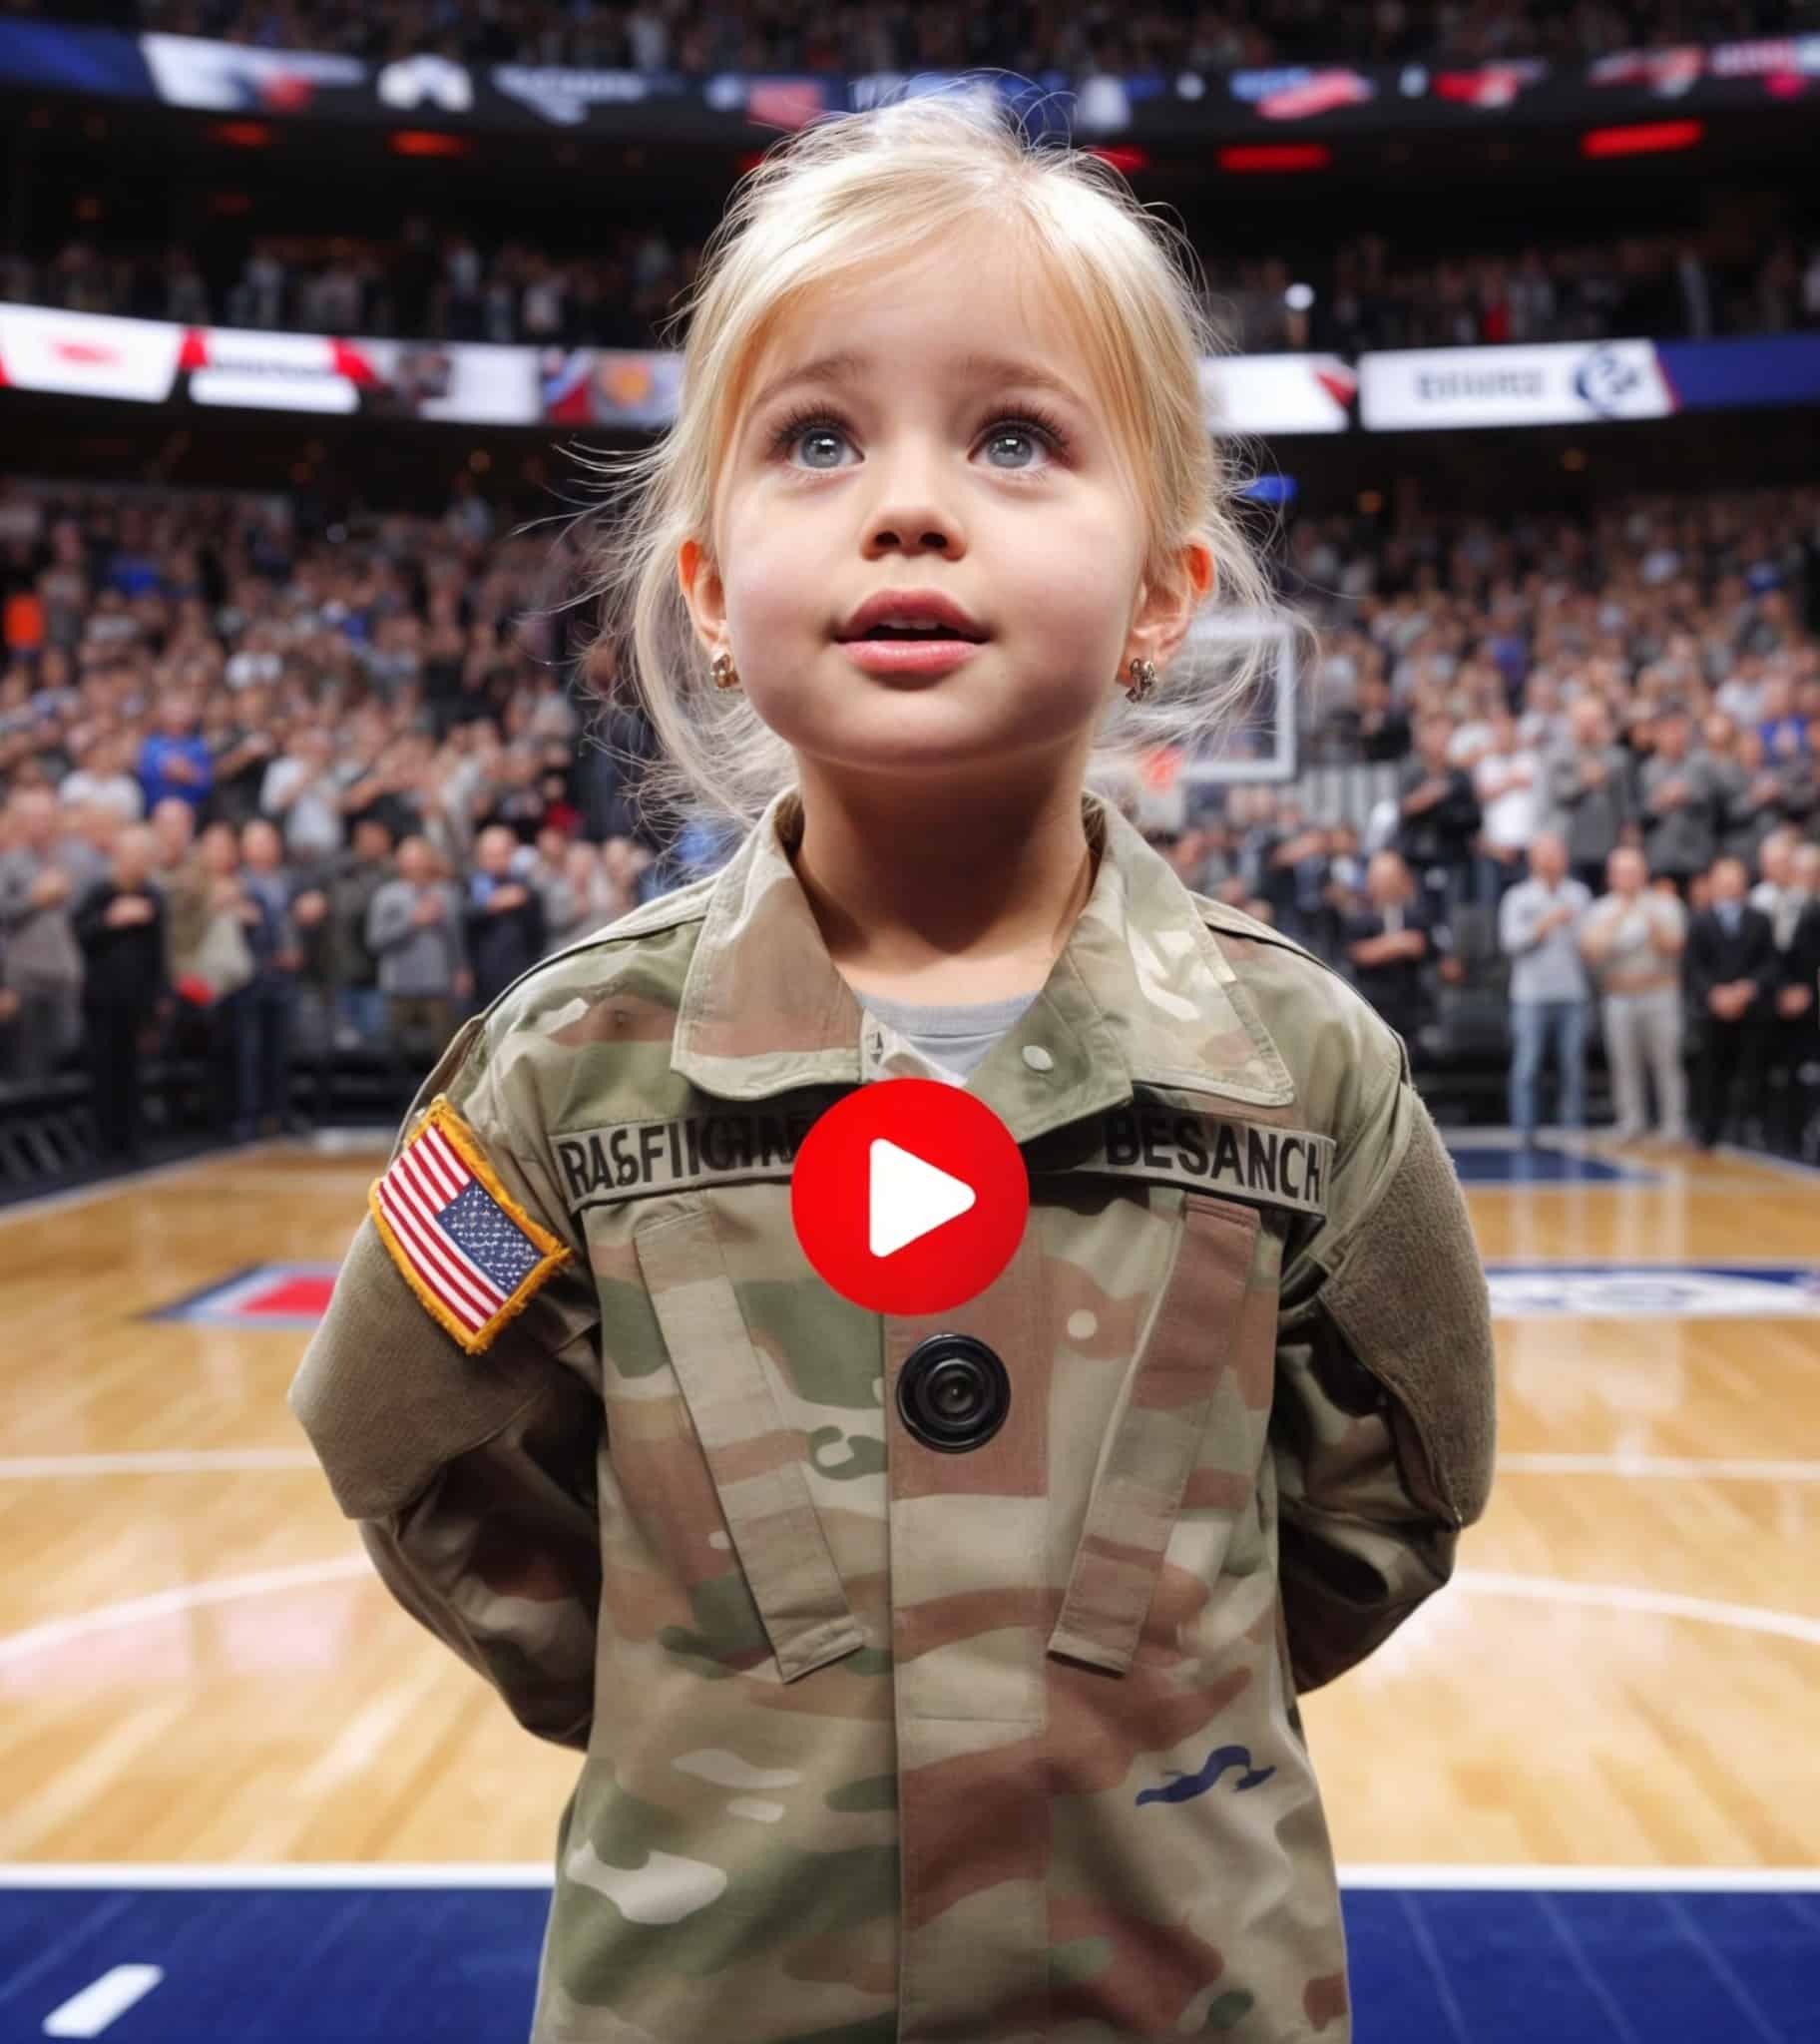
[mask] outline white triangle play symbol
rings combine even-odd
[[[889,1141],[875,1138],[869,1148],[869,1253],[875,1258],[885,1258],[968,1210],[976,1203],[975,1190],[963,1181],[932,1166]]]

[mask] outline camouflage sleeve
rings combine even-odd
[[[398,1604],[494,1686],[520,1723],[540,1738],[582,1749],[591,1730],[601,1570],[595,1466],[605,1424],[598,1388],[598,1310],[583,1254],[539,1278],[477,1350],[452,1335],[427,1306],[371,1211],[362,1221],[287,1395],[344,1514],[354,1521],[377,1571]],[[510,1200],[561,1241],[567,1231],[525,1114],[492,1068],[482,1016],[463,1026],[417,1099],[393,1152],[394,1160],[434,1099],[444,1098]]]
[[[1327,1213],[1285,1266],[1280,1301],[1271,1436],[1279,1501],[1280,1579],[1295,1683],[1303,1693],[1327,1683],[1370,1654],[1452,1574],[1459,1531],[1481,1517],[1489,1497],[1495,1437],[1494,1360],[1486,1279],[1457,1177],[1428,1110],[1410,1084],[1402,1042],[1388,1029],[1373,1028],[1367,1069],[1345,1095],[1359,1104],[1341,1123]]]

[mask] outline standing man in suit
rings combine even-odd
[[[158,845],[151,827],[134,823],[118,834],[109,873],[91,887],[78,904],[72,921],[87,964],[83,993],[84,1043],[89,1065],[91,1106],[100,1156],[137,1162],[145,1135],[140,1068],[143,1036],[167,995],[163,898],[151,875]]]
[[[1343,922],[1344,947],[1358,990],[1408,1045],[1416,1041],[1426,1002],[1423,968],[1432,948],[1429,907],[1401,855],[1383,848],[1372,856],[1367,872],[1367,899]]]
[[[1794,850],[1790,862],[1790,885],[1776,904],[1783,915],[1789,913],[1791,893],[1801,901],[1786,946],[1780,947],[1782,973],[1774,1004],[1777,1044],[1770,1060],[1786,1071],[1778,1138],[1789,1156],[1800,1156],[1804,1134],[1816,1101],[1806,1074],[1820,1063],[1820,843],[1806,843]]]
[[[1744,900],[1747,876],[1742,860],[1727,856],[1714,862],[1709,875],[1710,904],[1692,916],[1685,955],[1689,989],[1701,1029],[1695,1088],[1698,1143],[1709,1150],[1720,1138],[1734,1081],[1743,1076],[1739,1114],[1741,1133],[1760,1115],[1768,1022],[1773,1013],[1773,993],[1782,978],[1770,919]]]

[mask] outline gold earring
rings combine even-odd
[[[716,687],[722,690],[737,690],[740,686],[730,651],[724,650],[714,656],[710,669]]]
[[[1134,657],[1129,664],[1129,671],[1134,680],[1127,690],[1128,698],[1134,702],[1139,702],[1149,695],[1155,683],[1155,667],[1153,661],[1140,657]]]

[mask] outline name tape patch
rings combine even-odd
[[[1121,1176],[1220,1193],[1316,1215],[1325,1213],[1325,1187],[1334,1149],[1332,1137],[1152,1104],[1105,1111],[1025,1146],[1032,1174],[1085,1172]],[[769,1112],[732,1110],[564,1133],[553,1140],[571,1211],[597,1204],[730,1182],[790,1179],[797,1151],[821,1111],[820,1107]]]

